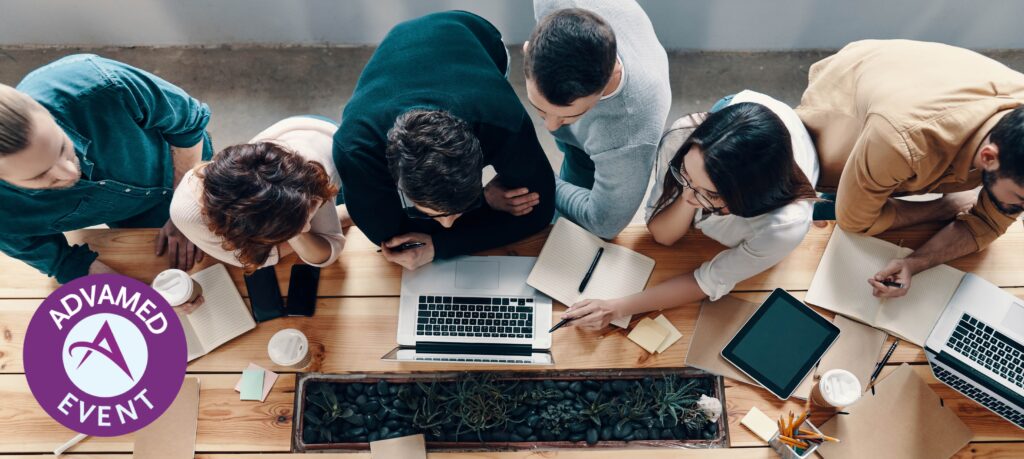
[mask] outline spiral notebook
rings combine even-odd
[[[227,270],[223,264],[217,264],[191,275],[202,287],[204,303],[190,314],[184,314],[179,308],[175,308],[185,332],[188,352],[188,361],[192,361],[209,353],[218,347],[255,328],[256,324],[249,309],[244,302]]]
[[[569,306],[583,299],[612,299],[630,295],[643,291],[654,269],[655,261],[651,258],[621,246],[603,240],[564,218],[559,218],[551,231],[527,280],[527,284],[548,295],[564,305]],[[601,248],[605,249],[583,292],[577,290],[593,262],[596,252]],[[612,322],[616,327],[627,328],[630,316]]]

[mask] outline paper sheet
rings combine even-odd
[[[169,408],[157,419],[136,433],[134,442],[133,459],[193,459],[195,452],[195,443],[198,421],[199,395],[199,379],[192,377],[186,377],[176,398]]]
[[[644,317],[627,336],[632,341],[640,346],[650,353],[655,353],[670,332],[656,322],[648,317]]]
[[[202,344],[204,354],[254,328],[256,324],[224,265],[216,264],[191,276],[202,286],[205,303],[192,312],[185,316],[195,335]]]
[[[263,381],[262,394],[259,399],[261,402],[266,400],[274,385],[279,376],[278,374],[259,366],[254,363],[250,363],[248,367],[244,370],[258,370],[264,372]],[[241,392],[242,384],[241,378],[235,387],[235,392]]]
[[[766,442],[772,438],[778,430],[778,424],[756,407],[751,407],[750,411],[740,420],[741,424],[750,429],[753,433]]]
[[[657,353],[661,353],[668,349],[669,347],[682,338],[682,334],[664,315],[660,315],[654,320],[660,325],[669,333],[658,347]]]
[[[373,442],[370,443],[370,459],[426,459],[426,449],[424,435],[415,435]]]
[[[759,386],[758,383],[743,373],[721,356],[721,352],[742,326],[756,310],[758,305],[730,296],[726,296],[714,302],[704,301],[701,305],[699,317],[687,353],[685,364],[744,383]]]
[[[832,322],[840,329],[840,334],[836,341],[829,350],[822,358],[815,373],[819,376],[830,370],[838,368],[849,371],[857,377],[861,384],[862,389],[866,389],[870,376],[881,357],[881,351],[888,336],[885,332],[842,316],[837,315]]]

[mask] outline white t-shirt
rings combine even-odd
[[[340,178],[332,155],[333,133],[338,127],[326,121],[307,117],[292,117],[276,123],[253,138],[250,142],[271,141],[284,145],[308,160],[320,163],[331,177],[331,182],[340,188]],[[222,248],[223,239],[213,233],[204,218],[199,200],[202,190],[202,183],[194,174],[194,170],[186,173],[175,191],[170,207],[170,217],[177,227],[186,237],[207,254],[225,263],[235,266],[242,266],[235,253]],[[331,245],[331,256],[322,263],[313,263],[303,258],[304,263],[319,267],[325,267],[335,262],[344,246],[345,239],[333,199],[323,204],[311,220],[311,232],[324,238]],[[276,246],[262,267],[272,266],[278,263],[280,257]]]
[[[729,248],[703,264],[694,272],[696,281],[701,289],[713,301],[727,294],[740,282],[763,272],[780,261],[801,243],[812,222],[813,203],[806,200],[799,200],[769,213],[749,218],[732,215],[716,215],[704,216],[701,209],[697,210],[693,225],[709,237]],[[734,96],[729,105],[745,102],[757,103],[766,107],[779,116],[790,133],[795,160],[813,186],[817,181],[819,174],[819,163],[814,145],[808,132],[793,109],[787,105],[769,96],[746,89]],[[651,218],[662,189],[668,158],[659,158],[656,181],[647,205],[647,220]],[[673,124],[673,129],[685,124],[687,117]],[[672,140],[681,144],[687,136],[679,136]],[[677,148],[662,149],[673,153]]]

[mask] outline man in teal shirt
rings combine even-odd
[[[104,223],[114,228],[161,228],[156,247],[157,256],[168,251],[172,266],[188,269],[203,256],[177,230],[169,220],[168,208],[176,183],[198,160],[212,157],[212,148],[205,130],[210,116],[209,108],[179,88],[148,72],[94,55],[71,55],[31,72],[14,88],[0,84],[0,251],[21,260],[63,283],[88,274],[112,272],[87,245],[70,246],[63,232]]]

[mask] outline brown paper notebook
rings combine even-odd
[[[826,459],[890,458],[911,459],[937,459],[948,458],[968,444],[973,434],[954,413],[940,404],[940,399],[914,371],[909,365],[905,364],[875,384],[875,395],[866,392],[860,401],[846,408],[847,415],[837,415],[819,428],[824,434],[841,439],[839,443],[826,442],[818,450],[819,454]]]
[[[224,264],[217,264],[191,275],[202,287],[205,303],[190,314],[184,314],[180,308],[175,308],[185,331],[189,362],[211,352],[216,348],[255,328],[256,324],[249,310],[238,291]]]
[[[371,442],[370,445],[370,459],[426,459],[426,453],[425,440],[423,434],[415,435]]]
[[[886,339],[888,335],[883,331],[863,324],[845,317],[837,315],[832,321],[840,330],[840,335],[828,352],[823,356],[816,369],[815,374],[819,376],[830,370],[839,368],[850,372],[857,377],[861,384],[862,389],[866,389],[871,374],[876,366]]]
[[[156,420],[135,434],[134,449],[134,459],[193,459],[195,452],[195,446],[199,401],[199,379],[192,377],[186,377],[177,397],[168,409]]]

